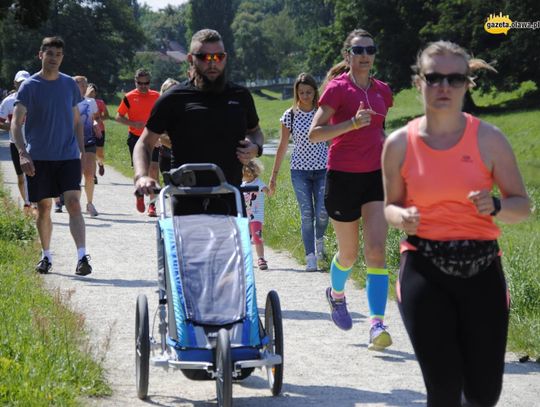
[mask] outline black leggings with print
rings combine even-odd
[[[473,277],[465,279],[444,274],[419,252],[406,251],[402,254],[398,285],[399,308],[422,372],[427,391],[427,407],[492,406],[496,404],[501,393],[509,315],[507,287],[499,257],[486,269]]]

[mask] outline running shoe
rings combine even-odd
[[[381,322],[377,322],[377,323],[371,326],[369,337],[370,337],[369,341],[368,350],[381,351],[393,344],[392,343],[392,340],[386,326]]]
[[[105,169],[103,164],[98,163],[98,172],[100,176],[103,176],[105,172]]]
[[[95,217],[99,215],[99,214],[96,209],[93,203],[87,203],[86,209],[88,214],[92,217]]]
[[[89,255],[85,255],[78,261],[76,269],[75,274],[81,276],[85,276],[91,273],[92,272],[92,268],[90,264],[89,263],[90,257]]]
[[[62,203],[60,202],[56,202],[55,205],[55,213],[62,213]]]
[[[311,253],[306,256],[306,271],[308,272],[312,272],[317,271],[317,258],[315,254],[313,253]]]
[[[136,194],[136,206],[137,210],[141,213],[143,213],[145,212],[145,208],[144,195],[140,195]]]
[[[45,256],[40,260],[36,266],[35,271],[41,274],[45,274],[48,273],[52,266],[52,264],[49,260],[47,256]]]
[[[332,320],[339,329],[346,330],[350,330],[352,327],[352,319],[348,311],[345,298],[336,300],[332,297],[331,292],[332,290],[330,286],[326,290],[326,297],[331,309],[331,316]]]
[[[321,239],[316,239],[315,243],[316,248],[317,260],[322,261],[326,260],[326,253],[324,243],[324,238],[319,238]]]
[[[154,203],[150,203],[148,207],[148,209],[147,213],[149,217],[157,217],[157,215],[156,208]]]
[[[258,260],[258,268],[261,270],[267,270],[268,268],[267,262],[264,258],[260,257]]]

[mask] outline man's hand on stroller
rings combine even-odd
[[[156,193],[156,191],[160,189],[158,182],[154,179],[148,176],[136,176],[134,184],[136,189],[135,194],[140,196],[144,195],[148,195]]]

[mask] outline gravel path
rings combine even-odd
[[[92,257],[93,273],[85,278],[75,277],[76,249],[69,233],[67,213],[52,214],[54,226],[52,246],[54,264],[50,274],[43,277],[48,288],[73,292],[70,301],[72,308],[84,315],[96,356],[103,359],[113,394],[110,398],[88,400],[86,405],[97,406],[216,406],[214,382],[197,382],[186,379],[181,372],[171,370],[167,372],[155,367],[150,368],[149,398],[145,403],[136,398],[134,359],[134,331],[135,299],[140,292],[148,296],[151,316],[157,307],[156,276],[155,220],[136,212],[131,181],[108,166],[96,187],[94,203],[100,215],[94,219],[85,214],[87,229],[87,250]],[[274,289],[279,293],[283,313],[285,344],[285,371],[283,392],[280,397],[271,397],[263,371],[256,371],[247,379],[233,386],[234,406],[425,406],[425,392],[420,372],[394,302],[388,304],[387,321],[395,343],[386,353],[367,352],[368,315],[365,293],[349,284],[348,299],[354,322],[354,328],[348,332],[339,331],[330,321],[324,295],[328,280],[327,273],[307,273],[286,253],[266,249],[270,268],[267,272],[256,271],[258,306],[263,307],[267,291]],[[539,406],[540,365],[533,363],[519,364],[515,355],[508,354],[504,389],[499,405],[517,407]],[[15,174],[9,156],[7,137],[3,133],[0,148],[1,166],[5,183],[17,198]]]

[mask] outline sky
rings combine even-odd
[[[182,4],[187,2],[189,0],[139,0],[139,4],[141,4],[146,3],[152,10],[156,11],[160,9],[164,8],[169,4],[173,5],[174,6]]]

